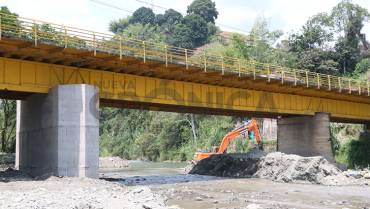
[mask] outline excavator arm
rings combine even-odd
[[[259,149],[263,149],[262,145],[262,141],[257,121],[254,119],[251,120],[246,122],[241,125],[225,135],[222,140],[219,146],[216,150],[207,153],[203,152],[199,152],[195,153],[195,160],[199,161],[210,156],[214,154],[224,154],[227,149],[230,143],[236,138],[242,134],[247,132],[247,131],[251,132],[250,131],[254,133],[256,143],[257,143]]]

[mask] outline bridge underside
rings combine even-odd
[[[272,117],[293,115],[312,115],[316,112],[326,112],[331,114],[332,121],[353,122],[360,122],[367,123],[370,119],[370,105],[369,101],[361,97],[351,100],[343,100],[284,93],[239,88],[190,82],[162,79],[145,76],[139,76],[113,72],[72,67],[6,58],[0,58],[0,96],[4,98],[25,98],[28,94],[37,93],[47,93],[52,86],[67,84],[90,84],[99,87],[101,104],[105,106],[111,106],[182,112],[190,112],[210,114],[238,115]]]

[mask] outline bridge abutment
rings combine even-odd
[[[330,138],[330,115],[327,113],[317,113],[313,116],[292,117],[286,118],[282,118],[278,119],[277,123],[278,151],[288,154],[295,154],[303,156],[316,156],[320,155],[324,157],[329,161],[334,162],[334,158]]]
[[[99,117],[98,113],[99,105],[99,97],[97,88],[91,85],[79,84],[73,85],[61,85],[50,89],[48,94],[34,94],[22,101],[17,101],[17,121],[16,144],[16,167],[20,170],[24,171],[34,176],[46,174],[51,174],[61,176],[72,176],[98,178],[99,138]]]

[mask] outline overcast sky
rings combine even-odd
[[[0,6],[6,6],[12,11],[17,13],[21,16],[36,19],[102,32],[107,32],[109,23],[111,20],[120,18],[132,14],[128,11],[133,11],[142,6],[153,7],[143,2],[152,3],[161,7],[154,6],[153,8],[155,13],[163,13],[165,8],[172,8],[182,13],[186,13],[186,8],[193,0],[0,0]],[[217,8],[219,12],[219,16],[216,22],[224,31],[234,31],[244,33],[248,32],[257,16],[262,15],[267,18],[272,29],[281,29],[285,32],[289,32],[293,30],[298,30],[303,23],[311,16],[320,12],[327,12],[341,0],[215,0]],[[358,4],[365,8],[370,9],[370,0],[353,0],[353,2]],[[370,25],[368,22],[363,30],[370,37]],[[97,1],[109,4],[121,9],[113,8],[97,3]]]

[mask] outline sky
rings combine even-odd
[[[109,21],[127,16],[141,6],[152,7],[155,13],[163,13],[166,8],[172,8],[180,12],[185,14],[187,7],[193,0],[0,0],[0,5],[8,7],[12,12],[16,12],[23,17],[46,21],[101,32],[108,32]],[[259,16],[264,16],[268,21],[271,29],[281,29],[285,32],[297,31],[306,22],[309,17],[321,12],[328,12],[341,0],[214,0],[219,14],[216,24],[223,30],[238,32],[247,34],[250,30],[255,20]],[[353,2],[365,8],[370,9],[370,0],[353,0]],[[367,23],[362,32],[370,36],[370,23]],[[102,4],[104,3],[117,7],[113,8]],[[154,4],[157,6],[152,6],[148,4]]]

